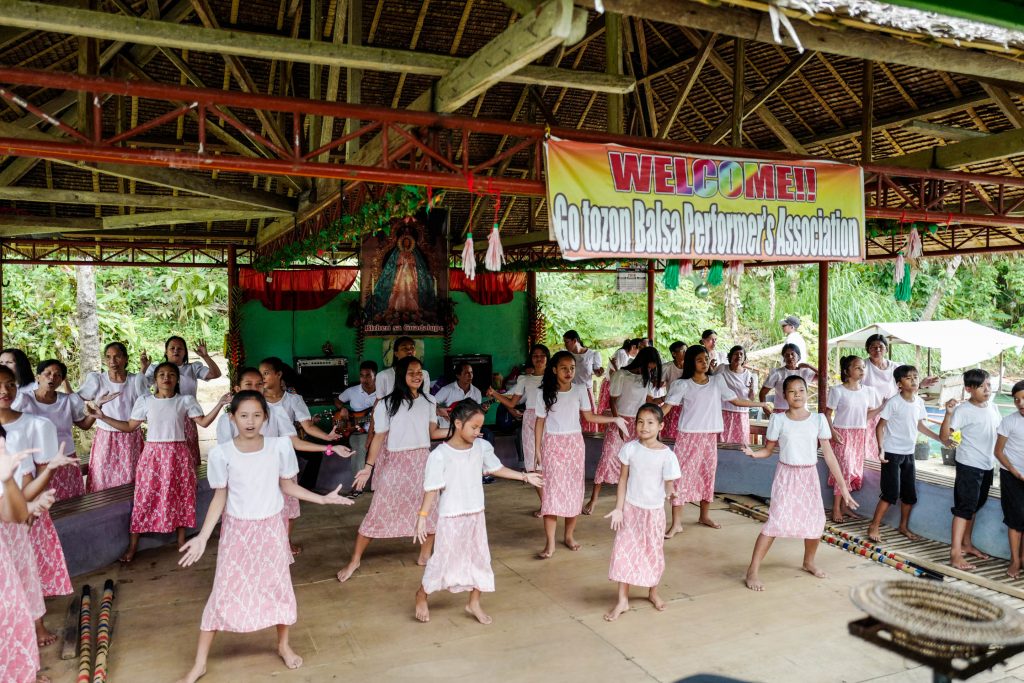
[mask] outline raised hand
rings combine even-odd
[[[498,392],[492,387],[488,387],[487,391],[485,395],[488,398],[492,398],[496,396]]]
[[[140,364],[141,371],[144,375],[152,363],[145,350],[142,350],[140,354]]]
[[[75,456],[58,455],[50,460],[47,464],[47,470],[53,472],[62,467],[73,465],[77,466],[80,464],[78,458]]]
[[[323,504],[330,505],[352,505],[355,501],[341,495],[340,491],[342,487],[340,485],[332,491],[323,496]]]
[[[185,543],[178,551],[183,554],[178,563],[181,567],[186,567],[190,566],[199,560],[205,552],[206,544],[206,540],[202,538],[202,535],[198,535]]]
[[[946,410],[952,410],[956,408],[959,403],[960,402],[955,399],[950,398],[944,405]]]
[[[206,341],[202,340],[197,340],[193,347],[197,354],[205,358],[208,356]]]
[[[0,443],[0,482],[4,483],[11,479],[18,468],[18,466],[31,452],[38,452],[38,449],[27,450],[15,453],[8,453],[4,444]]]
[[[623,515],[622,511],[618,509],[614,509],[603,517],[607,519],[611,518],[611,530],[617,531],[622,524],[623,519]]]
[[[120,394],[120,392],[112,392],[108,393],[105,393],[96,398],[93,402],[97,407],[101,407],[106,404],[117,398]]]

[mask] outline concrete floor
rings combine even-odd
[[[613,533],[600,515],[612,508],[612,489],[602,498],[597,516],[581,517],[576,537],[583,547],[575,554],[562,547],[548,562],[533,559],[542,544],[541,524],[528,513],[536,506],[536,496],[515,482],[499,482],[487,488],[490,541],[498,592],[484,597],[483,605],[495,622],[482,627],[462,611],[465,595],[434,594],[429,625],[413,620],[413,597],[422,576],[411,541],[375,541],[370,547],[360,571],[344,586],[333,578],[350,553],[356,529],[370,500],[364,495],[352,508],[323,508],[305,504],[293,536],[306,548],[291,569],[300,611],[291,642],[306,662],[300,670],[288,671],[274,653],[274,632],[217,635],[205,681],[412,681],[435,680],[534,681],[674,681],[704,671],[751,681],[846,681],[923,682],[931,680],[931,671],[847,635],[847,622],[862,616],[846,598],[851,587],[867,580],[903,578],[901,574],[827,546],[820,546],[818,560],[832,578],[820,581],[799,570],[802,542],[778,540],[762,571],[768,590],[760,595],[746,590],[741,581],[760,524],[719,508],[712,513],[722,530],[694,526],[696,507],[686,508],[687,531],[666,544],[668,567],[661,586],[669,609],[659,614],[635,591],[634,608],[612,624],[601,617],[613,603],[615,587],[606,578]],[[114,567],[75,580],[76,589],[86,583],[98,588],[107,577],[117,581],[116,619],[109,664],[111,682],[173,681],[187,670],[193,657],[200,617],[212,583],[216,547],[212,543],[209,554],[191,569],[179,569],[173,547],[140,553],[131,568]],[[77,661],[59,661],[56,645],[43,650],[44,672],[57,683],[75,681]],[[1024,681],[1024,654],[972,681]],[[58,626],[70,598],[49,601],[51,628]]]

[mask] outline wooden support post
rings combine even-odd
[[[2,257],[0,257],[0,348],[4,348],[3,307],[3,296],[4,284],[3,261]],[[2,252],[2,242],[0,242],[0,252]]]
[[[873,114],[874,104],[874,62],[866,59],[863,64],[862,95],[862,104],[863,108],[862,119],[861,145],[862,149],[861,162],[869,165],[873,160],[873,138],[874,118]]]
[[[605,13],[606,73],[615,76],[621,76],[623,71],[621,15],[613,13]],[[610,93],[607,97],[607,129],[609,133],[620,134],[624,132],[624,97],[620,94]]]
[[[655,260],[648,260],[647,267],[647,337],[653,345],[655,334],[655,321],[654,317],[655,305],[655,288],[656,284],[655,275]]]
[[[537,304],[536,271],[528,271],[527,276],[527,289],[528,307],[527,316],[528,320],[527,341],[527,350],[528,355],[533,345],[539,342],[539,337],[537,333],[537,324],[539,317],[539,309]]]
[[[829,261],[819,261],[819,282],[818,293],[819,297],[818,332],[818,411],[823,413],[826,407],[827,389],[829,380],[828,361],[829,292]]]
[[[732,147],[737,148],[742,147],[742,127],[744,103],[744,94],[745,49],[746,41],[742,38],[736,38],[734,48],[734,61],[732,111],[731,132],[730,142]]]
[[[237,252],[235,244],[229,244],[227,252],[228,308],[227,313],[228,322],[227,341],[228,369],[229,375],[238,371],[239,367],[233,367],[233,362],[244,357],[244,349],[238,324],[240,311],[236,308],[240,302],[239,281],[239,274],[237,264]],[[243,355],[236,359],[231,349],[236,343],[239,350],[243,351]],[[229,381],[234,382],[238,377],[229,377]]]

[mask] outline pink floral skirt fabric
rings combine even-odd
[[[0,553],[8,552],[16,576],[20,583],[22,595],[31,620],[35,620],[45,615],[46,609],[34,551],[29,538],[29,530],[27,524],[19,524],[0,522]]]
[[[40,660],[33,621],[34,617],[29,612],[29,605],[23,589],[21,577],[15,565],[12,550],[3,539],[0,539],[0,593],[3,597],[0,601],[0,681],[12,683],[34,683],[40,667]]]
[[[91,493],[134,482],[137,464],[144,445],[144,441],[141,430],[125,432],[96,429],[91,448],[87,486],[87,491]]]
[[[750,445],[750,433],[749,414],[746,410],[739,412],[722,410],[724,428],[722,433],[719,436],[719,442],[731,444]]]
[[[35,521],[30,528],[28,536],[34,552],[38,574],[44,596],[49,597],[70,595],[73,591],[68,569],[59,538],[49,512],[45,510]]]
[[[666,522],[665,508],[648,509],[640,508],[626,502],[623,509],[623,521],[616,533],[613,545],[609,571],[609,580],[644,587],[653,587],[658,585],[665,568],[664,543],[664,533]]]
[[[761,533],[768,537],[814,539],[819,538],[823,532],[825,524],[825,517],[818,473],[816,465],[802,466],[792,466],[780,462],[777,466],[772,486],[768,520],[763,527]]]
[[[544,433],[542,445],[542,464],[544,475],[544,485],[541,490],[541,512],[544,516],[575,517],[581,513],[585,491],[585,448],[582,433],[554,434]]]
[[[854,429],[835,427],[832,432],[842,438],[843,443],[839,443],[833,438],[831,444],[849,491],[858,491],[862,486],[864,461],[867,451],[868,430],[866,428]],[[828,479],[828,484],[833,487],[835,495],[841,495],[841,490],[831,473]]]
[[[717,461],[717,433],[696,433],[682,432],[677,436],[673,450],[677,458],[682,476],[673,483],[672,506],[680,506],[692,502],[713,501]]]
[[[440,518],[438,522],[433,554],[429,559],[423,575],[422,584],[425,592],[429,594],[441,590],[447,590],[453,593],[477,590],[484,592],[492,592],[496,589],[489,551],[484,511],[475,513]]]
[[[170,533],[180,527],[191,528],[195,526],[196,499],[196,471],[188,445],[184,442],[146,442],[138,464],[130,529],[131,533]]]
[[[380,452],[373,473],[373,495],[368,511],[359,528],[359,534],[371,538],[397,538],[414,536],[416,523],[424,492],[423,487],[426,461],[429,455],[429,448],[412,450]],[[437,522],[436,506],[427,519],[427,533],[435,533]]]
[[[602,448],[602,454],[594,476],[594,483],[602,483],[617,484],[620,478],[621,464],[618,455],[623,445],[628,441],[636,438],[636,418],[624,417],[628,431],[628,438],[624,438],[622,433],[616,426],[612,425],[605,431],[604,442]]]

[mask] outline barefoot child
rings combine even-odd
[[[948,442],[953,431],[961,431],[962,439],[956,449],[953,517],[951,535],[950,564],[957,569],[966,570],[976,569],[964,556],[972,556],[985,560],[990,558],[972,545],[972,534],[976,512],[982,508],[987,500],[992,483],[996,461],[994,456],[998,430],[1001,420],[998,410],[991,400],[989,372],[979,369],[972,369],[963,373],[964,388],[969,397],[968,401],[959,403],[953,398],[946,403],[946,411],[940,429],[940,440]]]
[[[484,512],[484,494],[481,476],[487,474],[501,478],[518,480],[536,487],[544,485],[541,476],[534,472],[522,473],[502,466],[489,442],[480,437],[485,415],[484,409],[470,398],[459,402],[451,411],[448,439],[433,450],[426,463],[423,486],[424,494],[416,521],[415,540],[423,544],[427,539],[427,520],[437,502],[438,518],[434,551],[427,563],[420,588],[416,594],[415,618],[422,622],[429,621],[428,595],[441,589],[454,593],[469,591],[470,595],[466,610],[482,624],[491,624],[491,617],[484,612],[480,604],[481,592],[494,592],[494,576],[491,568]]]
[[[351,505],[352,501],[339,495],[339,488],[322,496],[299,487],[292,479],[299,468],[290,440],[284,437],[265,437],[260,433],[269,413],[269,407],[260,392],[244,390],[232,397],[230,411],[238,436],[231,441],[212,448],[208,458],[208,481],[215,493],[200,533],[181,548],[180,566],[187,567],[200,560],[218,521],[222,521],[213,588],[203,613],[195,663],[183,680],[192,683],[205,674],[209,651],[217,631],[245,633],[276,626],[279,654],[289,670],[299,668],[303,661],[289,646],[289,627],[296,622],[296,603],[289,568],[292,561],[282,513],[284,502],[283,493],[308,502],[320,504]]]
[[[545,548],[537,555],[541,559],[549,559],[555,551],[555,538],[558,517],[565,518],[564,543],[571,551],[577,551],[580,547],[574,538],[576,519],[582,509],[585,490],[585,446],[583,441],[581,420],[593,424],[614,424],[626,435],[627,429],[623,418],[593,414],[592,400],[584,385],[574,383],[575,357],[568,351],[559,351],[551,358],[545,370],[536,409],[535,448],[537,469],[544,471],[545,485],[542,490],[542,509],[546,541]]]
[[[923,400],[917,395],[919,385],[917,369],[907,364],[896,368],[892,376],[899,392],[886,402],[880,414],[876,430],[876,440],[879,445],[878,456],[881,463],[880,484],[880,498],[868,529],[868,539],[881,543],[880,528],[883,517],[891,505],[901,502],[901,517],[898,532],[911,540],[920,540],[909,528],[909,520],[913,506],[917,502],[914,454],[916,435],[920,433],[941,442],[940,436],[926,426],[927,414]]]
[[[783,381],[782,392],[788,407],[785,413],[774,413],[769,421],[764,448],[754,451],[745,446],[744,452],[754,458],[768,458],[778,443],[779,459],[772,487],[769,517],[756,541],[745,579],[746,586],[753,591],[764,591],[764,586],[759,577],[760,565],[776,538],[803,538],[805,546],[802,568],[818,578],[827,578],[826,573],[815,565],[814,560],[825,524],[820,480],[817,471],[817,449],[819,445],[829,470],[840,487],[840,494],[849,510],[859,506],[850,496],[839,466],[830,446],[831,433],[824,415],[810,413],[806,408],[807,384],[803,377],[792,376]]]
[[[848,491],[860,490],[862,484],[864,459],[866,455],[868,424],[881,409],[883,400],[873,387],[861,385],[865,370],[864,360],[857,356],[849,355],[843,357],[840,362],[842,384],[830,388],[827,395],[827,403],[824,413],[832,433],[832,445]],[[843,506],[843,498],[837,481],[830,477],[828,482],[834,492],[832,520],[837,523],[845,521],[847,515],[855,516]]]
[[[1003,418],[998,428],[995,449],[995,455],[1002,468],[1000,474],[1001,503],[1005,524],[1008,530],[1008,537],[1011,555],[1011,564],[1007,571],[1007,575],[1014,579],[1019,578],[1022,566],[1022,556],[1024,533],[1024,380],[1014,384],[1011,392],[1016,410]]]
[[[682,475],[673,451],[657,440],[664,425],[663,413],[657,405],[646,402],[637,412],[635,428],[637,439],[626,443],[617,455],[621,465],[615,509],[605,517],[611,519],[611,528],[616,531],[609,571],[609,580],[618,582],[618,599],[616,605],[603,618],[612,622],[629,609],[628,596],[630,584],[648,588],[648,599],[659,612],[666,608],[657,591],[665,566],[663,530],[665,526],[664,500],[672,493],[672,483]]]

